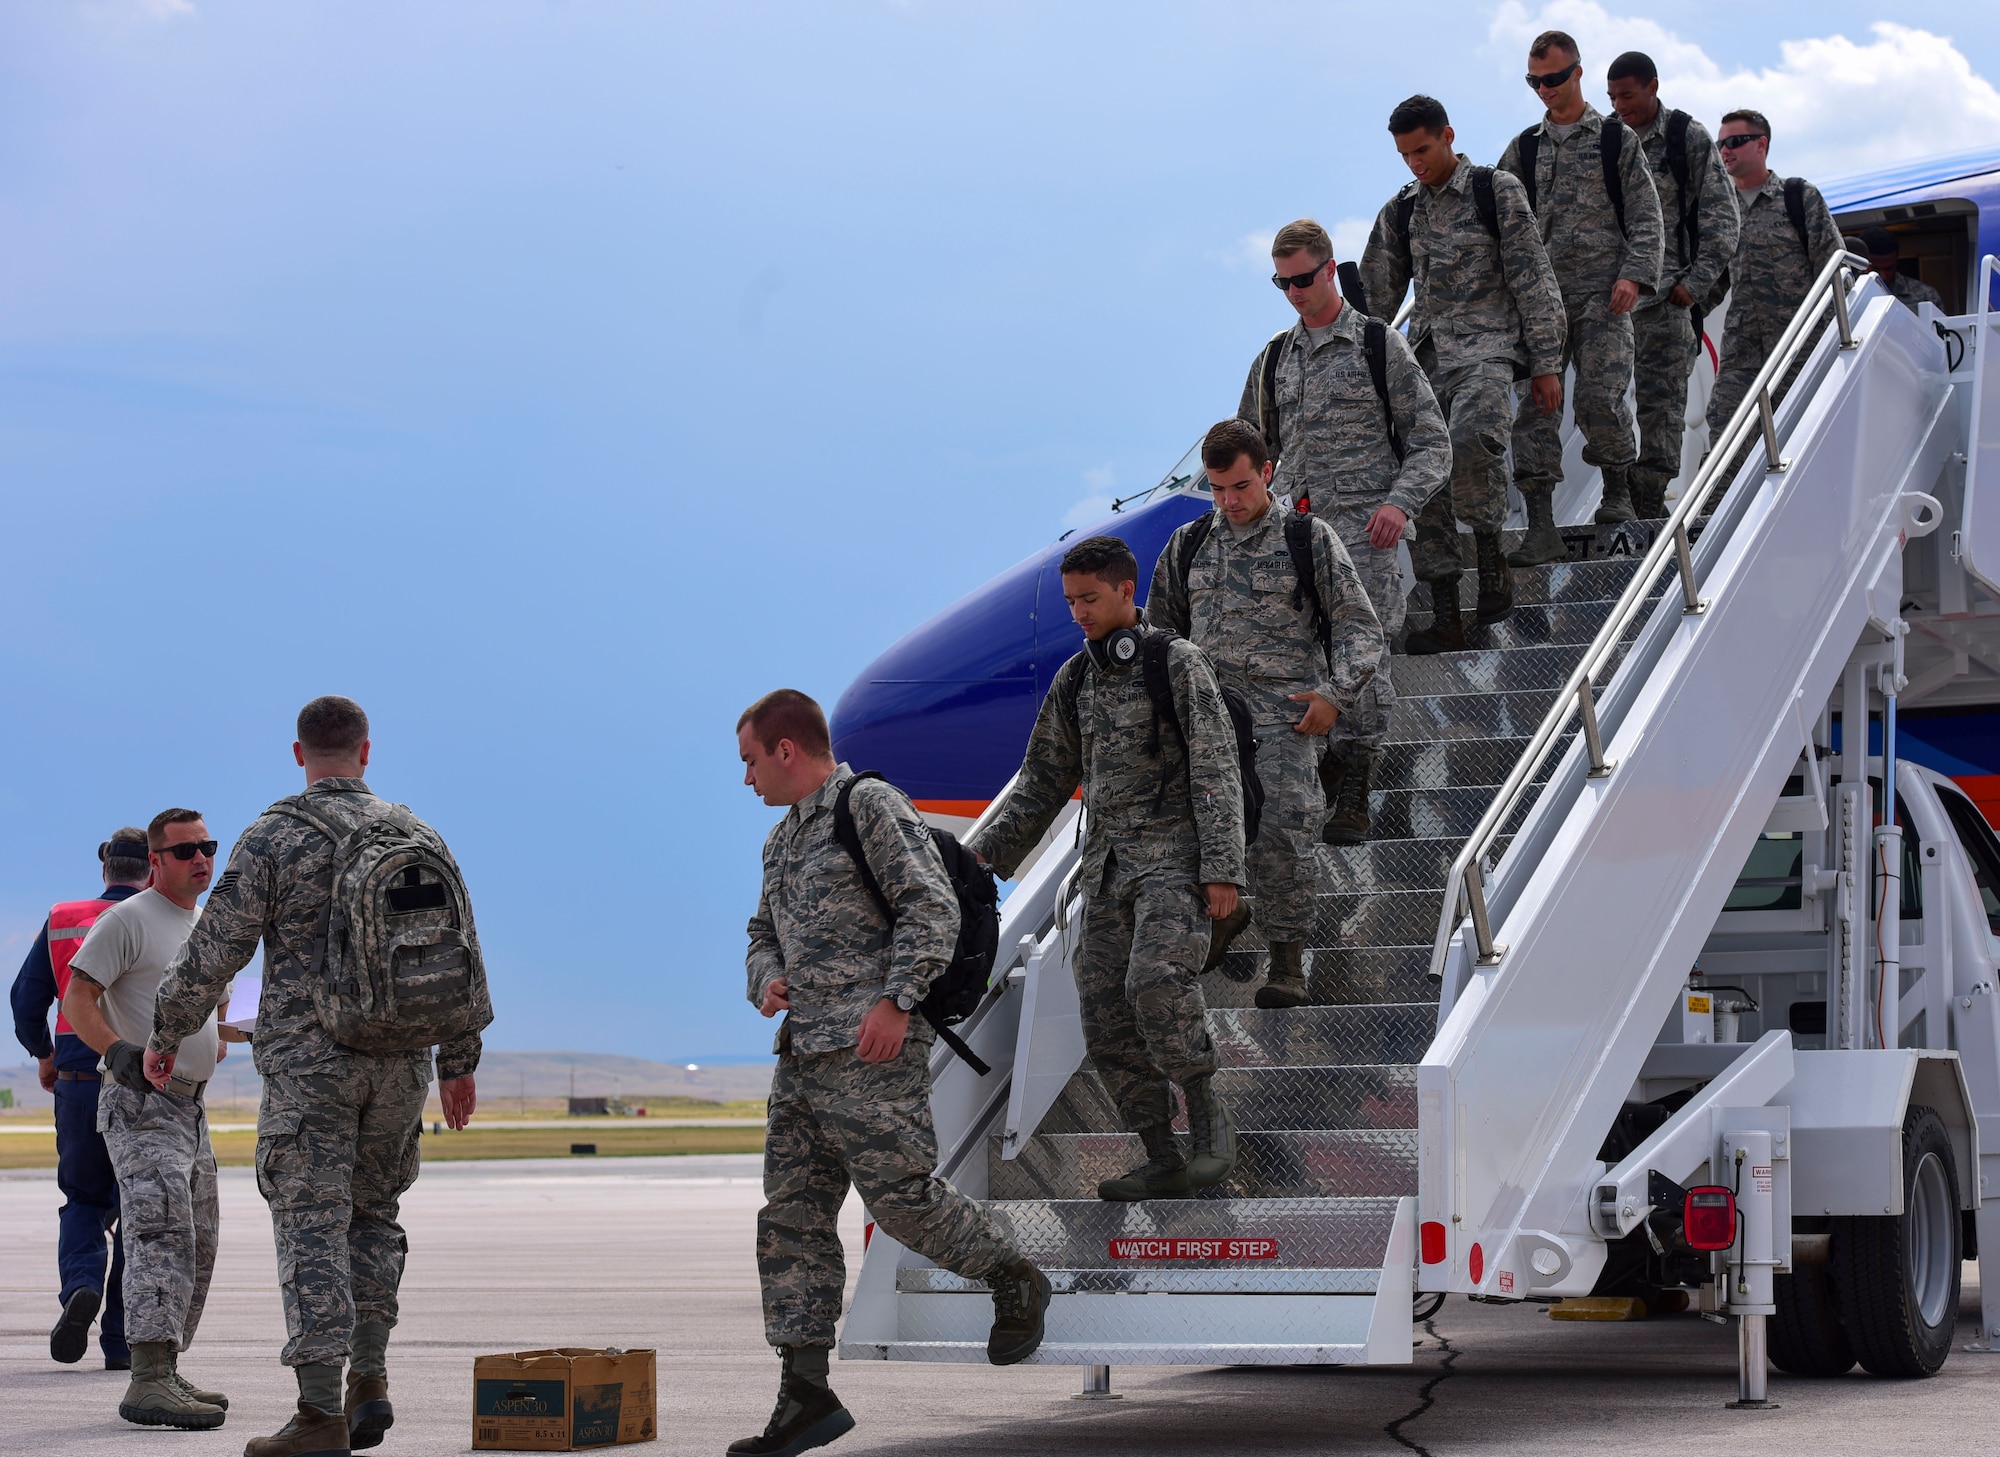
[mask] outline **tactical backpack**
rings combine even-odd
[[[1804,198],[1805,178],[1793,177],[1782,180],[1782,193],[1785,212],[1809,266],[1811,262],[1811,248]],[[1703,312],[1711,311],[1732,288],[1731,272],[1726,266],[1720,273],[1706,300],[1697,302],[1698,306],[1706,303]]]
[[[1152,709],[1149,751],[1154,758],[1162,758],[1162,724],[1171,725],[1187,759],[1188,740],[1173,694],[1167,659],[1175,636],[1164,631],[1147,630],[1143,634],[1141,656],[1142,681]],[[1241,782],[1244,841],[1246,847],[1256,841],[1261,825],[1261,813],[1266,797],[1255,763],[1258,745],[1248,704],[1237,690],[1217,684],[1232,728]],[[1073,722],[1077,719],[1082,673],[1071,674],[1065,689],[1065,703]],[[1168,778],[1163,764],[1161,788],[1155,805],[1163,805]],[[1192,765],[1189,761],[1190,797],[1192,801]]]
[[[1599,152],[1604,182],[1621,235],[1628,236],[1623,185],[1620,165],[1626,128],[1622,121],[1614,116],[1603,118],[1599,141]],[[1524,186],[1531,209],[1535,208],[1538,188],[1537,166],[1542,123],[1538,123],[1519,134],[1516,145],[1521,171],[1519,175]]]
[[[1387,326],[1378,319],[1367,316],[1364,320],[1363,347],[1375,392],[1383,408],[1389,442],[1399,464],[1405,457],[1405,446],[1396,423],[1390,400],[1387,379]],[[1272,460],[1280,458],[1279,418],[1275,392],[1277,371],[1284,343],[1293,331],[1288,328],[1274,335],[1260,357],[1258,365],[1259,391],[1257,402],[1260,429]],[[1359,299],[1361,289],[1357,280],[1352,297]],[[1365,309],[1357,302],[1352,305],[1365,316]]]
[[[337,1043],[363,1053],[387,1054],[425,1049],[488,1026],[494,1017],[464,881],[446,845],[406,807],[380,802],[348,823],[348,813],[328,810],[327,797],[299,795],[278,801],[271,810],[300,820],[326,836],[334,847],[331,892],[317,928],[307,978],[320,1023]]]
[[[1295,611],[1310,607],[1313,616],[1315,636],[1325,657],[1330,672],[1333,666],[1332,627],[1318,586],[1312,548],[1312,517],[1303,511],[1286,511],[1282,531],[1296,578],[1291,602]],[[1212,532],[1215,517],[1211,512],[1190,524],[1177,556],[1176,567],[1184,590],[1196,557]]]
[[[993,873],[949,831],[927,826],[955,895],[960,913],[958,937],[951,960],[931,984],[917,1009],[941,1039],[982,1078],[992,1071],[950,1027],[970,1017],[987,991],[999,945],[998,893]],[[868,893],[892,928],[898,919],[868,861],[849,800],[854,786],[866,779],[887,782],[880,773],[869,771],[854,775],[838,790],[833,811],[835,839],[851,858]]]
[[[1501,237],[1493,177],[1494,168],[1466,163],[1469,169],[1470,189],[1476,214],[1485,230],[1497,241]],[[1397,227],[1404,240],[1404,251],[1408,254],[1408,237],[1420,183],[1412,183],[1397,197]]]

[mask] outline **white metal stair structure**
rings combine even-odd
[[[1213,1196],[1113,1206],[1090,1197],[1096,1178],[1135,1160],[1083,1055],[1069,960],[1077,909],[1071,824],[1021,877],[1003,910],[1003,988],[962,1031],[996,1071],[984,1080],[942,1050],[934,1063],[941,1173],[1000,1213],[1057,1287],[1040,1364],[1408,1363],[1414,1289],[1517,1297],[1587,1293],[1605,1255],[1588,1203],[1604,1166],[1594,1158],[1800,751],[1809,719],[1870,629],[1896,640],[1903,538],[1938,524],[1929,486],[1965,435],[1934,335],[1868,277],[1844,290],[1848,258],[1832,264],[1764,373],[1766,384],[1809,348],[1805,369],[1776,412],[1745,405],[1666,522],[1566,532],[1575,560],[1521,574],[1520,607],[1467,652],[1395,661],[1400,703],[1374,802],[1376,841],[1323,853],[1319,922],[1311,942],[1312,1006],[1281,1013],[1250,1009],[1246,983],[1206,977],[1223,1093],[1243,1133],[1239,1172]],[[868,1250],[840,1345],[848,1359],[983,1361],[990,1297],[878,1234]],[[1770,473],[1756,448],[1709,521],[1697,513],[1723,486],[1727,458],[1762,437],[1785,464]],[[1839,326],[1810,341],[1831,297]]]

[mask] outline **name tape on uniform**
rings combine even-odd
[[[1278,1242],[1271,1238],[1184,1238],[1126,1237],[1109,1240],[1109,1257],[1114,1260],[1254,1260],[1275,1259],[1278,1254]]]

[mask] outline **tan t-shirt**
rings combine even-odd
[[[200,918],[200,909],[184,909],[151,888],[114,905],[96,920],[71,962],[72,968],[105,989],[100,1007],[117,1038],[144,1047],[152,1032],[156,997],[167,969]],[[199,1031],[181,1043],[174,1070],[177,1076],[196,1082],[208,1080],[216,1067],[217,1023],[213,1012]]]

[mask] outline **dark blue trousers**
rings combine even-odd
[[[105,1296],[100,1316],[100,1344],[106,1356],[126,1354],[123,1294],[124,1253],[118,1228],[118,1184],[104,1140],[97,1130],[98,1083],[57,1081],[55,1094],[58,1190],[66,1197],[59,1216],[58,1256],[62,1301],[86,1286]],[[106,1236],[111,1242],[109,1278],[106,1271]]]

